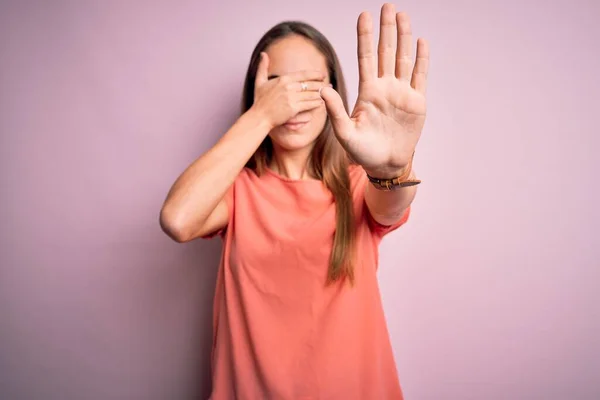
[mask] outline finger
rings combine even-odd
[[[298,106],[298,113],[315,109],[320,107],[324,105],[324,100],[320,98],[316,100],[312,100],[304,101],[300,102]]]
[[[317,92],[322,89],[322,88],[327,86],[331,87],[331,85],[322,81],[307,81],[305,82],[298,82],[294,84],[297,88],[298,91],[310,91]],[[307,85],[305,86],[307,87],[303,88],[303,84]]]
[[[321,90],[321,96],[325,102],[325,105],[333,127],[338,137],[342,140],[348,140],[348,136],[350,131],[352,121],[350,119],[344,107],[344,104],[338,92],[331,88],[327,87]]]
[[[406,13],[401,12],[396,14],[397,32],[397,47],[395,65],[395,74],[398,79],[410,80],[410,78],[413,67],[412,50],[412,34],[410,20]]]
[[[266,52],[261,52],[259,64],[257,70],[255,84],[256,89],[268,81],[268,74],[269,58]]]
[[[306,70],[294,72],[286,76],[293,82],[314,81],[324,81],[326,77],[325,72],[316,70]]]
[[[307,92],[302,92],[298,93],[297,98],[296,96],[297,101],[305,101],[318,100],[322,100],[322,98],[319,92],[320,91],[305,91]]]
[[[420,38],[417,42],[417,51],[415,67],[413,71],[411,82],[411,86],[420,93],[425,94],[427,87],[427,78],[429,66],[429,46],[428,42],[424,39]]]
[[[357,35],[358,49],[357,49],[359,69],[359,78],[361,82],[365,82],[376,77],[376,72],[375,58],[373,46],[373,37],[372,18],[368,12],[364,12],[359,15],[357,26]]]
[[[378,52],[378,66],[379,76],[390,75],[394,74],[395,58],[397,43],[396,14],[394,5],[386,2],[381,9],[380,22],[380,30]]]

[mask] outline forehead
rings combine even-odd
[[[327,63],[324,56],[315,46],[310,40],[298,35],[292,35],[276,41],[268,47],[266,51],[269,56],[269,75],[282,75],[303,70],[317,70],[327,72]]]

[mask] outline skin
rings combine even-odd
[[[307,166],[307,160],[316,138],[324,126],[326,113],[330,116],[336,137],[344,148],[370,175],[380,178],[392,178],[404,174],[420,137],[425,121],[426,108],[425,93],[429,56],[428,43],[422,39],[418,39],[416,63],[412,58],[412,38],[410,22],[406,13],[396,13],[393,4],[384,4],[381,11],[380,38],[376,53],[373,41],[373,26],[370,14],[365,12],[359,16],[357,27],[359,72],[359,94],[354,110],[348,116],[338,93],[329,87],[324,58],[310,42],[298,36],[290,36],[271,45],[262,58],[256,80],[255,104],[224,134],[217,144],[188,167],[174,183],[161,210],[160,221],[163,230],[176,241],[185,242],[225,227],[229,219],[227,207],[223,199],[247,161],[268,134],[274,142],[274,159],[269,168],[290,179],[311,179]],[[416,195],[416,186],[411,186],[388,192],[375,189],[372,185],[367,185],[365,199],[369,210],[377,222],[388,226],[399,220]],[[301,127],[285,126],[290,121],[309,121]],[[301,82],[308,83],[309,90],[301,91]],[[410,177],[415,178],[415,173],[411,170]]]
[[[306,121],[306,124],[293,126],[280,125],[274,128],[269,134],[274,146],[274,157],[269,167],[283,176],[293,179],[311,179],[307,167],[307,161],[317,138],[323,129],[327,118],[326,103],[322,102],[319,107],[296,114],[286,122]],[[325,83],[329,83],[326,59],[318,49],[307,39],[298,35],[292,35],[275,42],[266,50],[267,56],[259,66],[259,75],[266,69],[269,78],[284,76],[297,71],[316,71],[323,74]]]
[[[410,162],[424,126],[426,111],[426,101],[425,97],[429,59],[428,43],[422,39],[417,40],[416,63],[412,57],[412,33],[409,17],[404,13],[396,13],[393,4],[384,4],[381,11],[379,43],[376,54],[373,42],[373,26],[370,14],[365,12],[360,15],[357,26],[359,73],[359,95],[354,109],[350,116],[345,112],[339,94],[326,87],[322,92],[337,138],[346,150],[372,177],[387,178],[401,176]],[[416,195],[416,185],[389,192],[375,189],[372,185],[367,185],[365,197],[368,208],[376,220],[387,226],[399,220]],[[414,178],[416,174],[412,170],[409,177]]]

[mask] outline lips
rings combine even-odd
[[[288,129],[293,130],[297,130],[301,128],[309,122],[310,121],[297,121],[291,120],[284,124],[284,126]]]

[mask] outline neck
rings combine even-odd
[[[268,167],[280,175],[293,180],[297,180],[314,179],[314,175],[308,161],[312,150],[312,146],[304,149],[288,151],[278,148],[274,149],[273,157]]]

